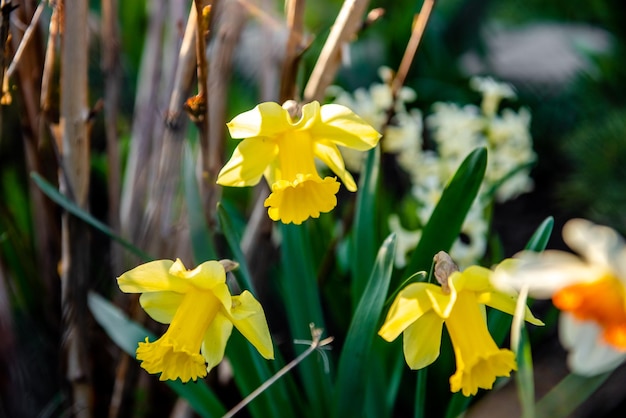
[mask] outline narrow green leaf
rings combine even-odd
[[[309,324],[314,323],[316,328],[325,328],[319,290],[317,284],[317,273],[313,259],[310,236],[307,225],[286,225],[282,224],[281,264],[282,270],[279,276],[282,298],[285,304],[286,315],[292,337],[298,340],[311,340],[311,336]],[[325,371],[319,356],[310,356],[299,365],[298,369],[311,411],[311,416],[324,416],[329,406],[331,398],[331,384],[330,377]],[[295,345],[296,355],[302,352],[308,347],[304,345]]]
[[[427,377],[428,369],[424,368],[417,371],[417,377],[416,392],[414,404],[414,418],[424,418],[427,416],[425,411],[427,388]]]
[[[357,198],[351,245],[352,260],[351,265],[351,278],[352,307],[355,309],[367,284],[367,279],[371,271],[379,244],[379,239],[376,227],[378,223],[378,205],[377,192],[380,174],[380,147],[378,146],[368,152],[357,194]]]
[[[538,252],[543,251],[546,247],[554,226],[554,219],[551,215],[543,221],[534,233],[526,245],[524,249]]]
[[[224,205],[218,202],[217,209],[217,214],[219,223],[235,261],[239,263],[239,267],[235,273],[238,278],[240,279],[239,284],[242,290],[248,290],[254,293],[254,288],[251,274],[250,273],[245,256],[242,251],[240,245],[241,238],[234,226],[230,216]]]
[[[138,324],[129,319],[122,311],[97,293],[90,292],[88,298],[89,307],[94,317],[117,346],[134,358],[138,342],[143,341],[147,337],[154,341],[155,336]],[[180,396],[188,401],[191,406],[200,416],[208,418],[221,416],[227,411],[204,381],[190,382],[183,384],[180,380],[172,381],[168,380],[165,383]]]
[[[500,179],[491,185],[491,186],[481,197],[487,201],[491,201],[499,188],[510,179],[522,171],[531,169],[535,165],[536,161],[532,161],[521,165],[519,165],[511,170]]]
[[[600,387],[608,378],[612,372],[606,372],[606,373],[591,377],[586,377],[574,374],[569,374],[546,394],[536,405],[535,409],[536,413],[536,418],[558,418],[570,416],[571,413]]]
[[[182,169],[183,171],[183,184],[188,216],[190,235],[195,264],[199,264],[208,260],[217,260],[217,254],[214,248],[212,234],[208,227],[204,214],[205,209],[202,205],[195,173],[196,164],[193,160],[193,156],[190,145],[187,143],[184,149],[183,157],[184,161]]]
[[[376,334],[378,323],[388,290],[393,265],[396,242],[396,238],[393,233],[385,240],[380,248],[366,287],[357,307],[348,331],[339,361],[335,391],[335,417],[354,416],[363,416],[363,411],[359,410],[364,404],[354,400],[363,398],[366,392],[371,347]]]
[[[95,218],[90,214],[79,207],[73,202],[59,192],[56,187],[50,184],[37,173],[32,172],[31,177],[44,194],[62,207],[67,211],[103,233],[121,245],[130,252],[137,256],[144,261],[150,261],[154,259],[129,242],[117,235],[105,224]]]
[[[534,418],[535,416],[534,378],[531,348],[526,328],[522,325],[520,332],[520,338],[517,355],[517,361],[518,369],[515,375],[517,386],[518,395],[522,410],[522,418]]]
[[[405,271],[412,274],[418,271],[429,271],[434,255],[440,251],[448,251],[458,236],[467,213],[476,197],[485,173],[487,162],[487,148],[477,148],[466,157],[451,180],[444,190],[438,203],[423,230],[421,239],[413,252],[409,263]]]

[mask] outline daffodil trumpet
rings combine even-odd
[[[232,296],[226,284],[226,272],[224,266],[230,266],[229,262],[208,261],[191,270],[187,270],[181,260],[155,260],[139,266],[121,275],[117,280],[120,289],[127,293],[141,293],[139,301],[143,309],[155,321],[169,325],[165,334],[155,341],[139,342],[136,352],[136,357],[147,372],[154,374],[160,373],[160,380],[174,380],[179,378],[183,383],[203,377],[223,359],[226,345],[234,326],[248,339],[265,359],[274,359],[273,346],[263,310],[259,302],[247,290],[236,296]]]
[[[450,378],[450,388],[452,392],[460,391],[466,396],[475,395],[479,388],[491,389],[498,376],[509,376],[511,371],[516,370],[515,354],[511,350],[498,348],[487,328],[485,313],[485,305],[513,315],[516,305],[516,299],[514,295],[497,291],[490,283],[491,270],[477,266],[472,266],[462,272],[448,269],[449,277],[437,276],[438,281],[445,280],[445,286],[429,283],[412,283],[401,290],[395,299],[379,332],[380,337],[390,342],[394,340],[402,333],[405,360],[411,369],[421,369],[433,363],[439,357],[442,331],[444,323],[450,336],[456,360],[456,372]],[[537,325],[543,324],[526,307],[525,320]]]
[[[333,177],[320,177],[315,162],[316,158],[328,166],[341,180],[349,191],[357,191],[356,183],[346,168],[338,146],[363,151],[373,148],[379,142],[380,134],[345,106],[330,104],[322,106],[316,101],[298,107],[290,100],[282,106],[272,102],[261,103],[254,108],[235,117],[227,125],[231,136],[236,139],[242,139],[230,159],[218,174],[217,183],[224,186],[242,187],[256,185],[264,175],[271,189],[271,193],[264,203],[272,220],[300,224],[311,217],[316,218],[322,213],[331,211],[337,204],[336,195],[341,184]]]

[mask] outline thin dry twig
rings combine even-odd
[[[6,72],[6,77],[12,77],[24,51],[28,45],[36,28],[46,3],[42,0],[37,7],[33,16],[22,38],[18,47],[8,68]]]
[[[435,3],[435,0],[424,0],[422,7],[413,28],[413,30],[403,57],[397,73],[392,82],[391,86],[393,97],[395,98],[405,81],[421,40],[423,34]]]
[[[287,13],[287,25],[289,30],[289,34],[282,69],[282,73],[279,97],[280,104],[291,99],[296,99],[296,80],[297,68],[303,45],[303,21],[305,0],[289,0],[286,7]]]
[[[323,330],[315,327],[311,322],[310,326],[312,339],[308,348],[297,357],[282,368],[274,375],[251,393],[223,416],[223,418],[231,418],[259,395],[266,390],[279,379],[300,363],[315,351],[327,347],[334,339],[334,337],[321,338]]]
[[[363,16],[370,0],[346,0],[343,5],[338,15],[327,39],[325,43],[307,84],[304,90],[304,97],[305,101],[321,100],[323,97],[327,88],[333,81],[341,63],[341,49],[344,44],[350,43],[361,28],[363,24]]]

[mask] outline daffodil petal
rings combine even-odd
[[[537,253],[526,251],[515,256],[517,263],[503,263],[496,268],[491,280],[495,287],[507,291],[514,289],[519,291],[523,285],[528,285],[530,297],[546,299],[550,298],[554,292],[564,287],[577,282],[593,280],[603,275],[598,267],[587,264],[574,255],[560,251],[548,250],[541,253]]]
[[[451,310],[452,310],[457,299],[457,292],[454,286],[454,282],[449,279],[450,290],[449,294],[442,293],[442,287],[433,285],[426,290],[426,292],[431,301],[432,309],[441,317],[445,319],[450,315]]]
[[[411,283],[399,292],[392,305],[388,313],[385,321],[378,333],[382,338],[390,342],[394,340],[408,327],[422,316],[431,310],[432,306],[431,301],[425,291],[431,287],[436,287],[435,285],[424,283]]]
[[[207,364],[207,371],[210,371],[214,367],[221,362],[224,356],[225,348],[232,331],[233,325],[229,318],[224,315],[220,312],[218,312],[205,333],[201,347],[201,353]]]
[[[314,138],[322,140],[328,140],[338,145],[362,151],[375,147],[382,135],[348,108],[344,106],[335,104],[328,104],[321,107],[320,112],[321,121],[310,128]]]
[[[157,292],[143,293],[139,299],[140,304],[149,316],[156,321],[165,324],[169,324],[172,320],[185,295],[180,293],[165,291]]]
[[[342,155],[337,147],[332,143],[328,141],[316,141],[314,144],[314,154],[323,162],[340,178],[349,191],[354,192],[358,189],[352,176],[348,170],[346,170]]]
[[[476,292],[484,292],[493,290],[493,285],[490,279],[493,272],[485,267],[477,266],[470,266],[462,272],[463,273],[454,276],[458,277],[455,283],[455,289],[459,292],[463,290],[470,290]]]
[[[439,315],[432,311],[426,313],[405,329],[403,336],[403,349],[406,361],[410,368],[414,370],[418,370],[431,364],[438,358],[440,351],[442,328],[444,321]]]
[[[256,185],[267,168],[277,156],[278,152],[278,148],[275,142],[265,137],[256,137],[243,140],[235,149],[230,159],[218,174],[217,183],[224,186],[241,187]]]
[[[137,293],[167,291],[171,291],[181,293],[187,292],[190,288],[190,283],[183,278],[170,273],[170,269],[175,263],[170,260],[157,260],[143,264],[128,271],[117,278],[118,285],[123,292],[130,293]]]
[[[259,352],[266,359],[274,359],[274,351],[266,319],[261,305],[253,296],[250,292],[244,291],[238,296],[233,296],[233,306],[231,312],[231,318],[232,322],[237,329]]]
[[[517,299],[515,296],[498,292],[485,292],[477,294],[477,302],[491,307],[511,315],[515,314]],[[535,325],[544,325],[543,322],[535,317],[526,305],[524,320]]]
[[[620,352],[608,344],[604,343],[601,336],[602,330],[593,321],[580,321],[576,319],[570,314],[561,312],[559,323],[559,336],[562,344],[569,351],[568,360],[568,365],[573,372],[584,376],[594,376],[614,369],[622,363],[626,358],[626,352]]]
[[[595,224],[589,221],[582,219],[572,219],[565,224],[563,228],[563,238],[569,247],[583,256],[589,263],[601,265],[607,267],[611,265],[611,259],[615,259],[618,254],[624,247],[624,242],[614,229],[604,226]]]
[[[238,115],[226,124],[232,138],[249,138],[263,136],[270,137],[283,132],[291,127],[289,113],[278,104],[273,102],[266,102],[258,105],[254,108]]]
[[[299,225],[310,217],[317,218],[323,213],[331,211],[337,204],[336,194],[339,189],[340,185],[335,178],[327,177],[322,180],[317,176],[309,175],[305,176],[299,175],[294,181],[280,180],[272,185],[272,193],[264,202],[264,206],[268,207],[268,214],[272,220],[282,222],[286,224],[293,223]]]
[[[202,263],[192,270],[187,270],[178,260],[170,269],[171,274],[188,280],[196,287],[207,290],[212,289],[219,285],[225,283],[225,271],[223,266],[217,261],[212,260]]]

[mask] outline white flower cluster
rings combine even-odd
[[[396,154],[398,164],[408,175],[412,184],[411,195],[417,202],[416,217],[419,225],[425,225],[439,200],[446,183],[454,174],[465,157],[476,148],[483,146],[488,149],[488,165],[478,198],[474,202],[462,227],[462,236],[454,244],[450,252],[451,256],[461,267],[474,264],[485,254],[487,244],[488,222],[485,209],[494,200],[504,202],[532,189],[532,181],[529,176],[530,166],[535,159],[530,132],[530,113],[525,107],[516,112],[508,108],[498,113],[501,100],[517,98],[510,84],[497,82],[490,78],[473,78],[469,85],[484,96],[480,107],[472,105],[461,106],[451,103],[434,103],[433,113],[426,117],[426,124],[437,150],[422,150],[422,117],[418,110],[406,110],[406,103],[415,99],[415,92],[407,88],[402,89],[395,107],[395,115],[390,124],[385,128],[389,108],[392,104],[390,85],[391,71],[383,68],[379,73],[385,83],[372,85],[369,90],[359,89],[352,95],[336,87],[332,91],[336,98],[335,103],[347,106],[377,129],[384,129],[382,143],[383,151]],[[422,229],[410,230],[403,228],[399,215],[391,215],[389,221],[389,227],[397,236],[396,266],[403,267],[406,263],[406,256],[418,244]],[[362,154],[355,158],[346,154],[346,164],[350,169],[358,171],[362,163]]]
[[[389,111],[393,104],[393,97],[390,85],[393,75],[392,70],[383,66],[379,71],[379,75],[384,83],[373,83],[369,89],[359,88],[351,94],[336,86],[331,86],[328,90],[328,94],[334,97],[333,103],[340,104],[346,106],[380,132],[385,131],[382,141],[382,148],[384,152],[397,153],[399,159],[406,160],[407,165],[413,163],[419,156],[422,146],[422,116],[420,111],[415,109],[408,111],[405,104],[415,100],[416,94],[414,90],[407,87],[400,88],[394,109],[392,120],[387,124]],[[357,172],[361,170],[365,154],[362,152],[343,148],[341,150],[347,168],[351,171]]]

